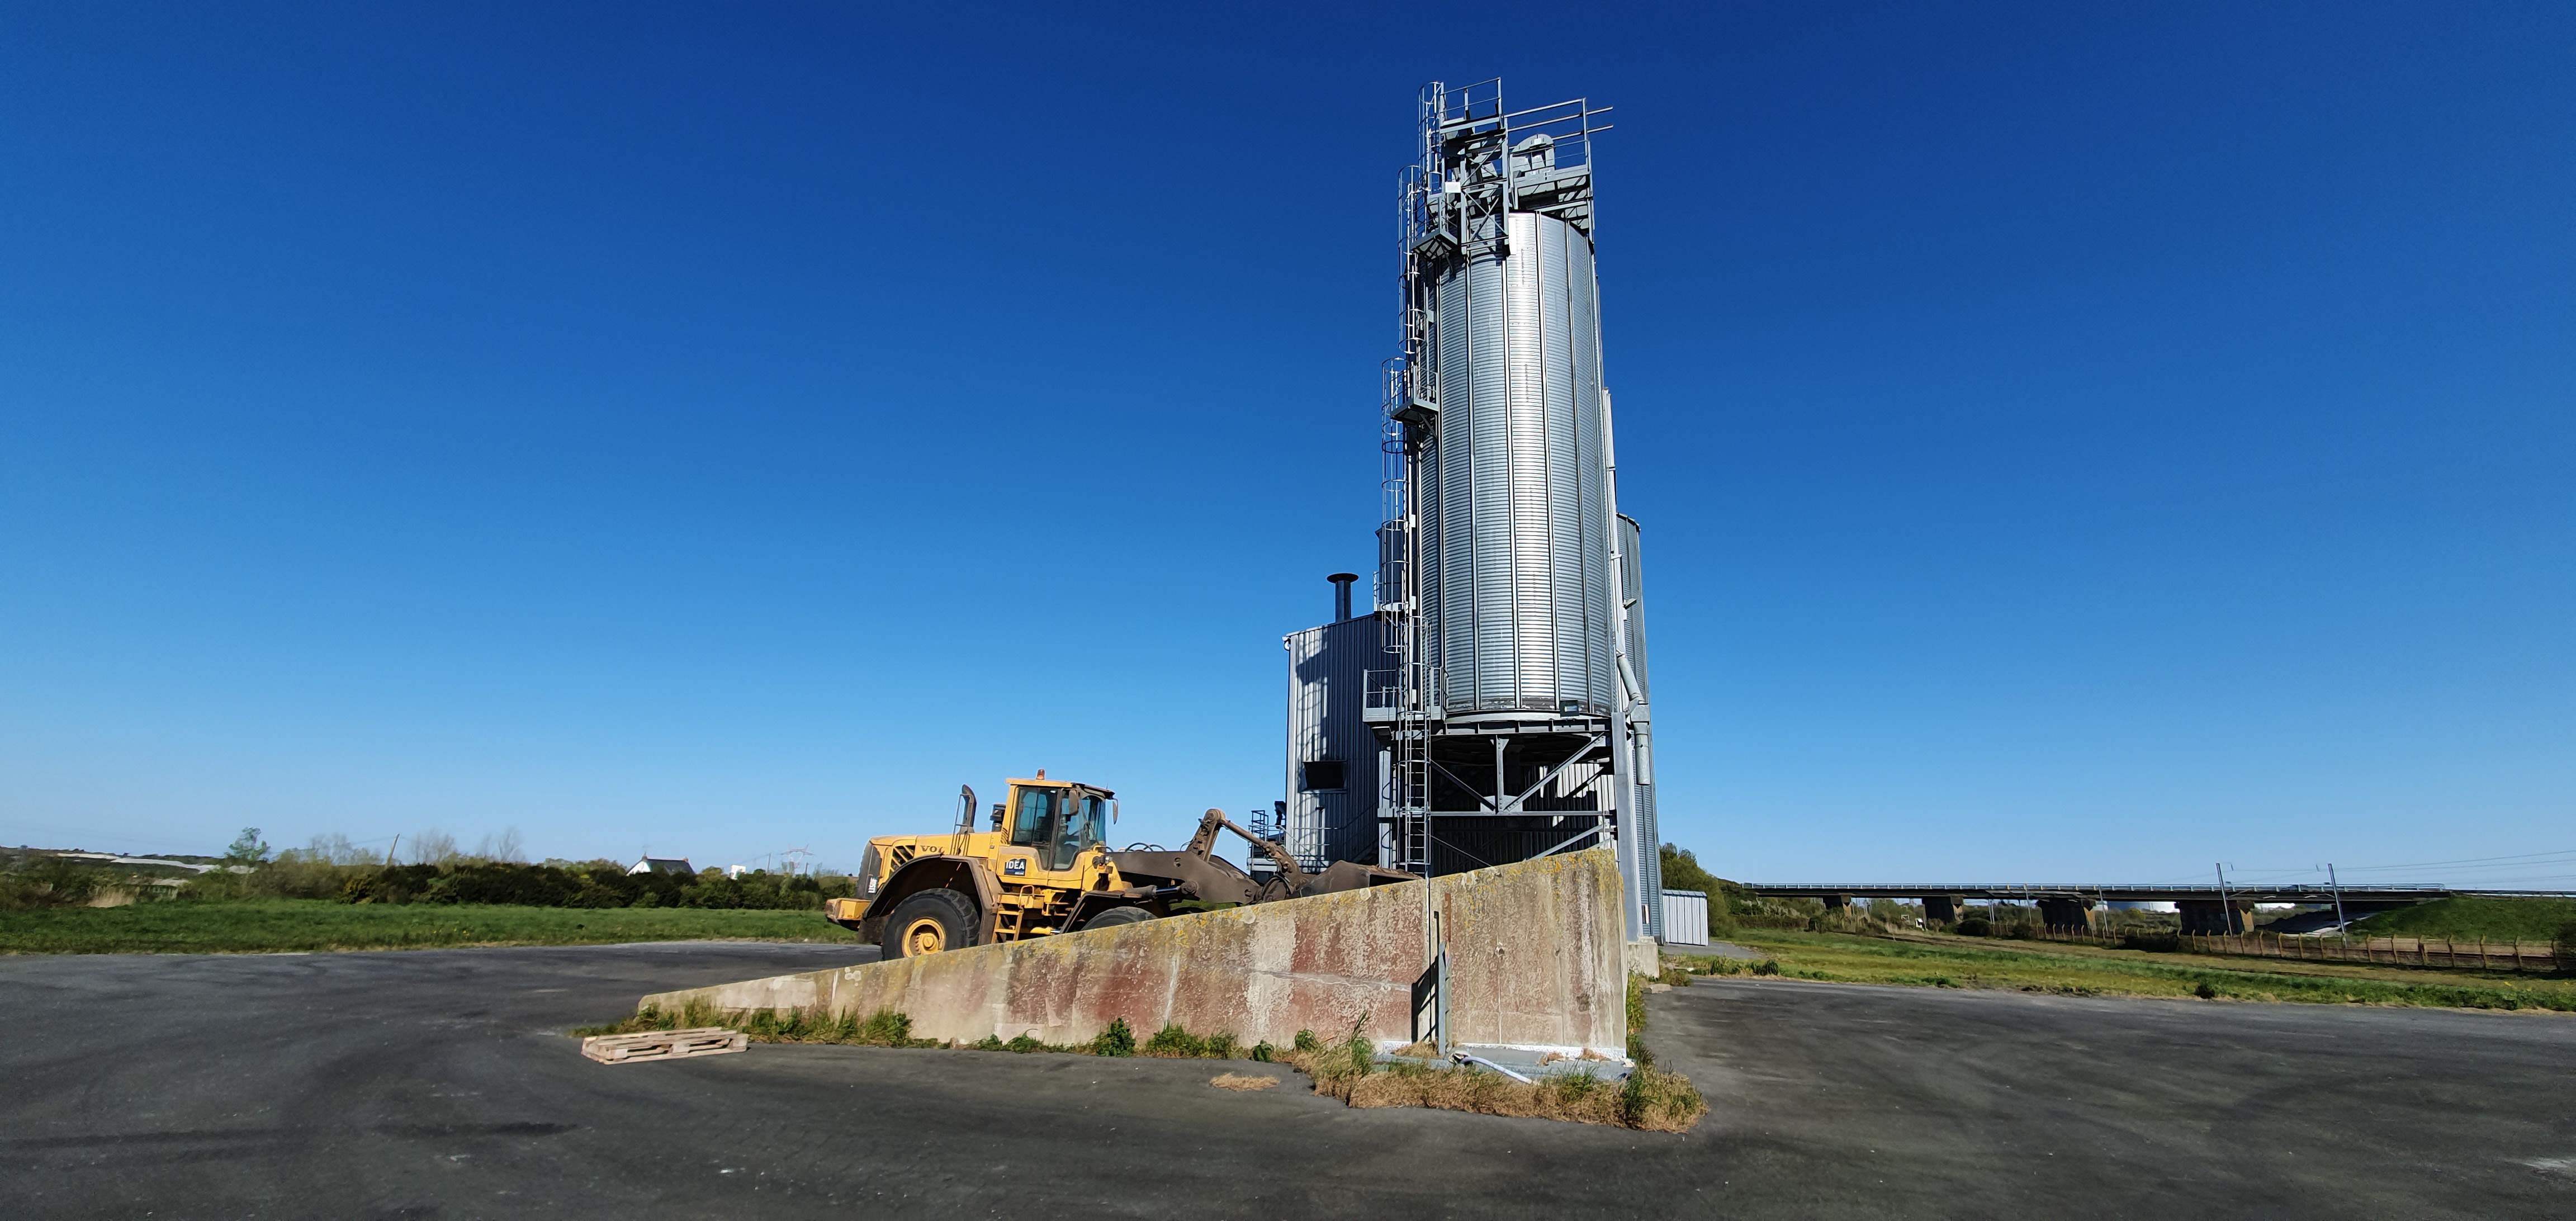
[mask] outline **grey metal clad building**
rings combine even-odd
[[[1418,101],[1418,159],[1399,178],[1400,355],[1386,364],[1380,444],[1384,459],[1374,612],[1361,630],[1350,617],[1290,637],[1289,826],[1295,850],[1439,874],[1612,842],[1620,849],[1632,938],[1661,927],[1638,529],[1617,511],[1615,443],[1600,344],[1591,140],[1605,111],[1582,99],[1510,110],[1497,80],[1460,89],[1427,85]],[[1374,835],[1360,836],[1359,742],[1373,743]],[[1314,763],[1338,763],[1341,790],[1316,788]]]
[[[1379,858],[1380,747],[1363,713],[1367,671],[1383,654],[1383,620],[1374,612],[1292,633],[1283,639],[1289,657],[1285,846],[1304,868],[1316,872],[1337,859],[1375,863]]]
[[[1708,896],[1703,892],[1666,890],[1662,893],[1663,926],[1658,938],[1668,944],[1705,945],[1709,943],[1708,920]]]

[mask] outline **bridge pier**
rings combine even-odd
[[[2038,899],[2037,903],[2044,926],[2053,932],[2091,932],[2095,902],[2092,898],[2051,897]]]
[[[1960,896],[1943,894],[1920,897],[1926,923],[1935,924],[1954,924],[1961,916],[1964,904]]]
[[[1850,904],[1850,896],[1841,894],[1828,894],[1821,897],[1823,903],[1829,910],[1847,908]]]
[[[2244,900],[2188,899],[2177,900],[2182,932],[2195,935],[2220,935],[2239,934],[2252,931],[2254,903]]]

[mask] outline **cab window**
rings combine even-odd
[[[1056,790],[1030,788],[1021,790],[1017,809],[1012,820],[1010,841],[1014,846],[1044,847],[1054,840],[1059,818],[1058,802],[1059,794]]]
[[[1085,795],[1068,804],[1070,808],[1063,835],[1054,845],[1048,865],[1049,869],[1059,871],[1070,869],[1084,849],[1103,840],[1108,816],[1107,802],[1098,796]]]

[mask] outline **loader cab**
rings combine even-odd
[[[1038,867],[1052,873],[1074,870],[1084,850],[1105,845],[1114,811],[1114,793],[1071,782],[1014,779],[1009,782],[1010,800],[1005,804],[1005,829],[1010,846],[1029,848],[1038,856]]]

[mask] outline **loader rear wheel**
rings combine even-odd
[[[1149,921],[1154,918],[1152,912],[1140,907],[1127,906],[1109,909],[1091,918],[1082,925],[1083,931],[1115,927]]]
[[[887,918],[880,958],[890,960],[974,945],[978,921],[972,902],[959,892],[941,887],[922,891],[901,901]]]

